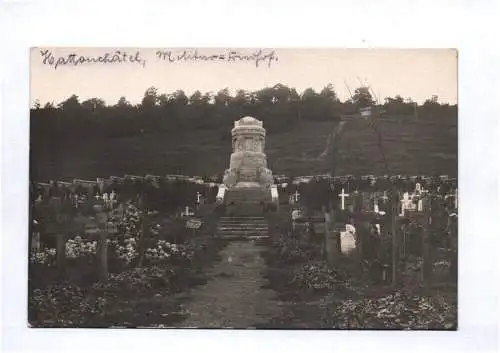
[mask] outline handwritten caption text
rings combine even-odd
[[[198,49],[190,50],[158,50],[154,52],[143,53],[139,50],[128,51],[122,50],[117,50],[100,53],[96,55],[82,55],[76,52],[63,55],[57,55],[48,49],[43,49],[39,51],[42,64],[50,67],[56,70],[62,67],[73,67],[93,65],[120,65],[129,64],[145,67],[149,61],[158,64],[195,63],[249,63],[253,65],[257,68],[262,67],[269,67],[278,62],[278,57],[275,50],[268,50],[260,49],[252,51],[242,51],[230,50],[213,53],[213,51],[209,54]]]

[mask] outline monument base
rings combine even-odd
[[[261,203],[271,202],[271,193],[270,188],[266,188],[259,186],[252,186],[246,183],[245,184],[242,182],[233,187],[228,189],[225,195],[224,203],[227,205],[233,203],[250,202],[254,202]]]
[[[237,189],[244,188],[262,188],[262,187],[259,183],[255,182],[249,182],[241,181],[243,182],[239,182],[234,185],[233,188]]]
[[[225,211],[225,215],[231,217],[248,217],[263,216],[266,212],[266,208],[265,204],[260,203],[256,202],[242,202],[226,205]]]
[[[224,203],[226,207],[226,214],[232,216],[255,216],[264,214],[270,202],[272,201],[271,196],[271,192],[269,188],[265,188],[261,186],[254,186],[253,183],[246,182],[242,182],[227,190],[224,200]]]

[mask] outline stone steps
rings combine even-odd
[[[220,225],[217,229],[222,231],[229,230],[233,230],[252,231],[267,231],[269,226],[265,225],[246,225],[232,224],[230,225]]]
[[[252,240],[260,240],[269,238],[269,227],[267,221],[264,217],[248,216],[250,217],[230,217],[226,216],[220,218],[216,231],[216,237],[233,240],[239,240],[243,239]]]
[[[265,218],[261,216],[236,216],[230,217],[232,216],[223,216],[219,218],[219,221],[254,221],[267,222]]]

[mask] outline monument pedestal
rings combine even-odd
[[[266,207],[271,201],[271,194],[269,189],[258,186],[248,187],[235,186],[227,191],[224,202],[226,206],[226,214],[234,216],[256,216],[264,214]]]
[[[248,216],[261,215],[266,211],[267,207],[272,201],[271,186],[273,183],[272,173],[267,167],[267,159],[264,152],[265,136],[265,130],[262,125],[262,122],[251,117],[245,117],[235,122],[232,134],[233,153],[231,155],[229,169],[226,170],[223,182],[226,189],[224,196],[224,204],[226,207],[226,214],[236,216]]]

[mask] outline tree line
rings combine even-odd
[[[42,106],[38,100],[31,110],[31,144],[57,142],[59,146],[65,142],[72,143],[90,139],[137,136],[152,133],[162,133],[181,130],[229,128],[236,119],[246,115],[254,116],[264,121],[268,133],[295,128],[302,121],[332,121],[339,120],[341,116],[356,113],[360,107],[373,106],[381,106],[388,115],[409,115],[435,119],[446,117],[456,117],[456,105],[440,104],[436,95],[419,106],[410,99],[404,99],[400,96],[386,98],[384,103],[377,101],[365,87],[357,88],[350,99],[341,102],[333,86],[329,84],[319,92],[309,87],[301,94],[294,88],[280,84],[254,91],[239,90],[233,96],[226,87],[215,94],[197,91],[188,97],[184,91],[178,90],[169,94],[161,93],[154,87],[147,88],[140,104],[133,105],[122,96],[115,105],[106,105],[101,98],[93,98],[82,101],[75,94],[56,105],[49,102]]]

